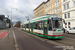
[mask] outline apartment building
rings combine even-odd
[[[34,10],[34,18],[38,17],[42,15],[51,14],[56,14],[62,16],[62,9],[61,0],[47,0],[47,1],[42,3],[35,9]]]
[[[45,7],[45,13],[48,14],[56,14],[62,16],[62,9],[61,0],[48,0],[50,1],[46,2]]]
[[[38,6],[38,7],[34,9],[34,18],[38,17],[42,15],[45,15],[45,2],[44,2],[42,3]]]
[[[63,27],[66,29],[68,29],[72,27],[75,27],[75,0],[62,0],[62,16],[66,23],[67,24],[63,24]]]
[[[0,15],[0,29],[10,28],[11,27],[11,23],[10,19],[6,18],[5,15]]]

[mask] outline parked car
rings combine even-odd
[[[67,30],[66,29],[66,33],[75,33],[75,27],[73,27]]]

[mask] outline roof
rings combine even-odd
[[[0,15],[1,18],[4,18],[6,16],[4,15]]]
[[[45,2],[42,2],[38,7],[33,10],[34,11],[43,4],[45,4]]]
[[[51,0],[47,0],[46,2],[42,2],[38,7],[33,10],[34,11],[43,4],[45,4],[49,1]]]
[[[0,20],[4,20],[2,19],[5,18],[5,15],[0,15]]]

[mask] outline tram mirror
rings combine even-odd
[[[49,21],[48,19],[48,23],[49,25]]]
[[[49,20],[48,18],[48,25],[51,21],[50,18]]]

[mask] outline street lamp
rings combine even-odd
[[[12,9],[16,9],[17,10],[16,8],[11,8],[11,27],[12,25]]]

